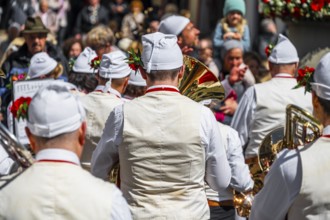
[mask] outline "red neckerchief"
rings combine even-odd
[[[292,76],[276,76],[276,75],[272,78],[296,78]]]
[[[323,135],[320,137],[330,138],[330,134],[326,134],[328,135]]]
[[[38,162],[50,162],[63,163],[67,163],[77,165],[76,163],[70,161],[62,160],[58,160],[46,159],[42,159],[37,161]]]
[[[103,93],[103,91],[101,90],[94,90],[94,92],[99,92]]]
[[[161,87],[157,88],[147,89],[146,93],[154,92],[159,91],[167,91],[180,93],[177,89],[168,87]]]

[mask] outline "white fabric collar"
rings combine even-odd
[[[330,135],[330,125],[326,126],[323,130],[323,135]]]
[[[77,155],[74,153],[68,150],[62,149],[56,149],[52,148],[54,149],[46,149],[39,151],[36,155],[36,159],[37,161],[42,160],[59,160],[66,161],[74,163],[78,165],[80,165],[80,161]]]
[[[279,73],[274,76],[275,78],[278,77],[290,77],[294,78],[291,74],[285,73]]]
[[[179,90],[177,87],[169,85],[154,85],[156,86],[151,86],[147,88],[147,91],[152,89],[161,88],[172,88],[177,90],[178,92]]]
[[[97,86],[94,91],[103,91],[105,87],[104,85],[97,85]]]
[[[120,98],[121,96],[120,92],[119,92],[111,87],[109,87],[107,91],[103,91],[105,92],[109,92],[111,94],[115,95]]]

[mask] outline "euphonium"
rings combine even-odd
[[[286,122],[285,127],[280,127],[275,129],[265,136],[259,147],[259,151],[257,163],[250,164],[250,171],[255,184],[251,194],[234,194],[234,203],[239,215],[246,217],[249,216],[252,203],[251,198],[260,191],[263,186],[264,178],[265,177],[280,151],[285,148],[291,149],[295,149],[299,146],[309,143],[317,139],[321,135],[323,127],[309,112],[295,105],[288,105],[286,109]]]
[[[190,56],[184,55],[183,59],[184,69],[184,73],[182,79],[180,79],[178,88],[182,95],[184,95],[193,100],[199,102],[205,100],[223,100],[225,93],[224,88],[218,79],[211,70],[198,60]],[[114,183],[118,186],[120,185],[119,170],[119,165],[116,164],[109,172],[109,180]]]
[[[280,129],[275,130],[267,135],[261,144],[259,148],[258,160],[260,167],[262,171],[267,173],[270,167],[273,163],[276,158],[277,153],[281,151],[283,148],[294,149],[298,147],[311,142],[315,140],[320,137],[322,132],[323,126],[307,111],[297,106],[293,105],[288,105],[286,109],[286,122],[285,131]],[[285,135],[281,140],[280,135],[285,132]]]

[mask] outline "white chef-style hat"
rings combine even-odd
[[[316,94],[319,97],[323,99],[330,100],[330,53],[328,53],[324,56],[323,56],[316,68],[314,74],[313,78],[313,82],[311,83],[312,89]]]
[[[58,65],[57,61],[50,57],[47,53],[43,52],[39,52],[34,55],[33,56],[30,61],[30,67],[29,65],[28,75],[30,79],[37,78],[44,75],[48,74],[53,70],[54,70],[57,65]]]
[[[271,63],[280,64],[286,64],[299,62],[299,59],[297,51],[295,47],[288,38],[280,34],[276,45],[272,50],[272,51],[268,59]]]
[[[89,47],[86,47],[79,55],[75,61],[73,66],[72,70],[77,73],[94,73],[94,69],[90,66],[91,59],[92,60],[97,56],[96,52]]]
[[[173,15],[171,16],[170,16],[161,21],[159,27],[159,32],[166,34],[172,34],[177,36],[178,35],[181,33],[190,21],[189,19],[183,16]]]
[[[114,79],[119,78],[123,78],[131,74],[131,69],[127,63],[126,56],[120,51],[115,51],[103,55],[101,61],[99,70],[99,74],[101,77],[110,79],[110,78]]]
[[[79,99],[79,97],[70,92],[70,90],[76,88],[73,84],[61,81],[54,81],[49,84],[40,88],[33,97],[28,110],[28,115],[27,126],[34,135],[41,137],[51,138],[61,134],[72,132],[78,129],[81,125],[85,118],[85,111]]]
[[[146,86],[146,82],[143,78],[139,70],[136,71],[132,70],[130,76],[128,83],[129,85],[142,86],[140,87]]]
[[[182,52],[177,43],[177,37],[174,35],[168,35],[158,32],[149,34],[142,36],[142,40],[143,50],[141,58],[144,65],[144,68],[148,74],[152,70],[169,70],[178,68],[183,65],[183,57]]]

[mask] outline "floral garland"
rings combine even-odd
[[[297,80],[298,84],[292,89],[296,89],[301,87],[305,87],[305,93],[307,92],[311,92],[311,82],[313,82],[313,77],[315,70],[315,69],[311,67],[305,66],[305,67],[298,70]]]
[[[330,16],[330,0],[260,0],[259,8],[259,12],[266,17],[279,17],[288,20],[298,21],[299,20],[321,20],[326,17]]]
[[[13,102],[13,103],[10,109],[10,111],[13,115],[13,117],[17,119],[19,121],[20,119],[24,119],[23,120],[28,118],[28,108],[32,99],[31,97],[21,97],[17,99]]]
[[[95,58],[91,60],[90,65],[91,69],[98,70],[100,66],[101,62],[101,58],[100,56],[96,56]]]
[[[142,61],[141,58],[141,52],[138,48],[138,53],[135,53],[133,49],[130,50],[132,51],[128,51],[129,57],[124,60],[127,60],[127,62],[130,68],[135,71],[135,75],[136,74],[139,68],[144,66]]]

